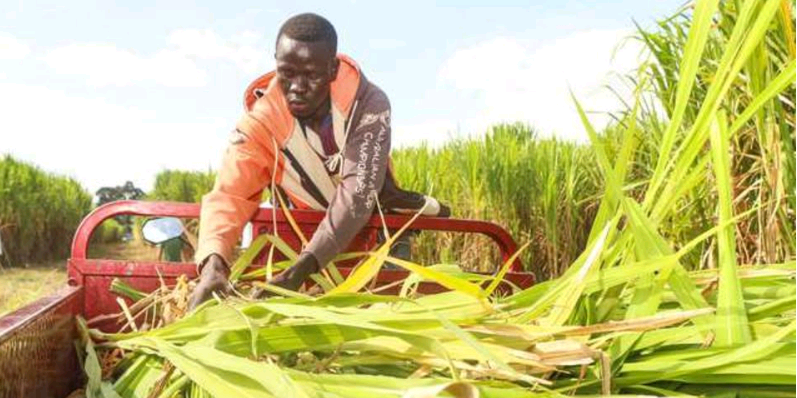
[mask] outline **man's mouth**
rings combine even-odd
[[[288,105],[292,113],[302,113],[308,109],[309,105],[307,102],[303,101],[289,101]]]

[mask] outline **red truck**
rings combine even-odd
[[[198,218],[201,209],[198,204],[163,202],[120,201],[100,206],[83,219],[74,236],[70,257],[67,261],[68,284],[52,296],[43,298],[0,318],[0,398],[21,397],[29,398],[66,397],[84,382],[76,350],[77,333],[75,319],[77,315],[90,319],[120,312],[115,296],[109,289],[112,279],[117,278],[142,291],[151,291],[159,287],[161,276],[168,284],[184,273],[190,278],[196,277],[196,267],[191,263],[183,263],[87,258],[87,251],[92,233],[106,219],[121,215],[156,217]],[[413,230],[445,231],[484,234],[496,243],[505,262],[517,249],[516,241],[501,227],[491,222],[447,218],[419,217],[411,224]],[[301,241],[281,210],[262,209],[252,218],[253,236],[275,232],[297,251],[301,246]],[[397,229],[409,222],[412,217],[403,215],[385,215],[384,220],[378,215],[372,218],[350,247],[350,251],[362,251],[373,248],[377,243],[377,235],[383,224],[390,229]],[[324,216],[323,212],[293,210],[291,214],[299,228],[307,236],[311,236]],[[520,260],[515,260],[504,279],[520,287],[528,287],[534,283],[534,274],[524,272]],[[387,285],[407,278],[408,272],[403,270],[384,269],[378,274],[376,287]],[[442,286],[425,282],[419,290],[429,292],[442,290]],[[98,324],[100,329],[111,331],[117,326],[111,321]],[[340,271],[346,277],[353,267],[341,266]]]

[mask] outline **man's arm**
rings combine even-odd
[[[348,140],[343,149],[342,179],[330,204],[325,217],[303,253],[312,254],[320,267],[324,267],[340,252],[346,249],[354,237],[362,228],[372,215],[387,172],[391,140],[390,115],[390,106],[387,98],[381,90],[374,89],[361,104],[362,108],[362,115],[353,127]]]
[[[263,152],[258,149],[256,142],[240,131],[234,130],[231,135],[230,142],[223,157],[222,164],[217,174],[213,190],[202,198],[198,245],[195,257],[196,264],[201,264],[210,254],[218,254],[228,265],[233,248],[241,234],[243,226],[254,214],[258,208],[263,189],[269,184],[271,176],[268,160]]]
[[[229,145],[225,153],[212,191],[203,197],[200,218],[200,227],[195,260],[201,273],[200,280],[192,294],[189,304],[191,309],[210,298],[214,292],[226,291],[228,285],[229,267],[232,249],[241,234],[243,226],[257,210],[264,187],[270,182],[271,174],[268,169],[270,163],[266,152],[259,151],[256,142],[237,129],[232,132]]]

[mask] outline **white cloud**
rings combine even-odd
[[[50,51],[44,58],[47,64],[59,73],[85,77],[88,83],[95,86],[126,86],[149,82],[169,87],[203,87],[208,79],[205,70],[198,65],[197,61],[219,60],[229,62],[247,73],[252,73],[259,69],[264,59],[265,50],[258,47],[259,36],[253,32],[242,32],[236,35],[233,40],[224,40],[211,30],[183,29],[174,31],[169,35],[167,47],[151,55],[142,55],[133,51],[119,48],[113,44],[83,43],[70,44]]]
[[[113,105],[97,98],[81,98],[50,88],[9,83],[0,81],[0,109],[4,110],[0,123],[0,154],[8,153],[20,159],[32,162],[46,170],[74,177],[93,193],[102,186],[122,184],[126,180],[130,180],[143,189],[151,189],[156,173],[166,168],[205,170],[209,167],[217,168],[225,144],[229,126],[224,119],[210,118],[184,123],[171,123],[158,120],[155,112]],[[58,104],[43,108],[43,104]]]
[[[17,60],[24,59],[30,52],[29,46],[20,40],[9,34],[0,32],[0,60]]]
[[[232,40],[224,40],[211,30],[181,29],[171,33],[168,40],[175,48],[175,52],[184,56],[202,59],[220,59],[229,61],[246,72],[251,73],[257,70],[265,57],[265,49],[257,45],[261,36],[255,32],[249,31],[240,32],[234,36]]]
[[[120,49],[113,45],[105,44],[71,44],[51,51],[44,58],[48,65],[61,74],[84,76],[90,85],[101,86],[126,86],[138,84],[144,82],[151,82],[170,87],[199,87],[204,86],[206,79],[206,73],[196,65],[194,61],[172,51],[161,51],[150,57],[141,57],[130,51]]]
[[[402,40],[397,39],[383,38],[372,38],[368,40],[370,50],[388,50],[400,48],[406,46],[406,42]]]
[[[233,35],[231,41],[244,44],[251,44],[259,42],[263,35],[260,32],[252,30],[246,30],[237,33]]]
[[[583,141],[587,138],[570,95],[571,89],[586,111],[602,112],[621,109],[621,102],[604,86],[608,84],[617,85],[613,73],[627,73],[637,66],[640,47],[636,42],[628,42],[615,53],[616,46],[631,33],[624,30],[594,30],[579,32],[544,44],[536,48],[528,48],[514,38],[497,38],[457,52],[446,61],[439,72],[439,80],[443,85],[452,87],[460,94],[469,94],[481,99],[482,107],[475,120],[482,126],[504,121],[519,121],[528,122],[540,130],[542,135],[554,134],[559,137]],[[609,122],[608,116],[599,114],[589,117],[598,128]]]

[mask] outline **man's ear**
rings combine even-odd
[[[337,76],[340,63],[339,58],[335,57],[332,62],[331,73],[332,73],[332,77],[331,81],[335,80]]]

